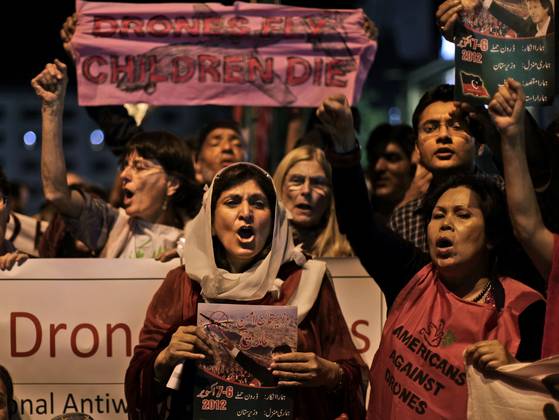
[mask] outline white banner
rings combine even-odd
[[[97,420],[127,418],[123,384],[125,372],[143,322],[148,303],[168,271],[179,265],[176,260],[165,264],[150,260],[96,259],[33,259],[9,272],[0,272],[0,363],[8,369],[13,377],[19,413],[22,419],[50,419],[59,414],[82,412],[90,415]],[[328,265],[334,279],[335,289],[355,344],[367,364],[371,363],[372,357],[378,346],[385,316],[385,302],[379,288],[368,276],[356,259],[327,259]]]

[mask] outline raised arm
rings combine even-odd
[[[62,138],[62,119],[64,107],[64,98],[68,79],[66,65],[57,59],[54,63],[47,64],[44,70],[30,82],[36,93],[42,100],[42,140],[41,163],[41,174],[45,198],[54,204],[57,209],[64,215],[72,217],[79,217],[83,204],[83,197],[77,192],[69,190],[66,179],[66,169],[63,151]]]
[[[489,111],[494,122],[501,135],[501,148],[504,167],[507,200],[512,223],[515,234],[542,276],[547,280],[551,266],[553,247],[553,236],[543,223],[540,211],[529,172],[525,149],[524,108],[525,96],[521,84],[509,78],[498,90],[489,105]]]
[[[333,169],[333,188],[336,205],[336,213],[341,232],[346,234],[352,248],[369,274],[373,277],[384,293],[389,307],[399,292],[418,270],[429,261],[426,255],[375,219],[371,205],[369,201],[363,173],[359,163],[359,152],[354,134],[351,111],[344,96],[334,96],[324,100],[316,113],[329,130],[333,141],[334,152],[329,154]]]

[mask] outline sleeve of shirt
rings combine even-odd
[[[64,219],[73,237],[85,243],[91,250],[98,251],[104,247],[107,241],[110,232],[118,216],[118,210],[102,200],[91,196],[90,194],[80,191],[84,199],[84,203],[81,214],[78,218],[65,217]]]

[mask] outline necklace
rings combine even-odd
[[[471,301],[476,303],[478,302],[488,293],[491,288],[491,283],[489,280],[487,284],[484,288],[473,300]]]

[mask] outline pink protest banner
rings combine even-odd
[[[369,39],[364,29],[365,16],[361,10],[327,10],[237,2],[233,7],[215,3],[193,4],[136,4],[77,1],[78,22],[72,45],[75,52],[80,105],[100,105],[145,102],[156,105],[231,105],[316,107],[326,95],[344,93],[352,104],[357,102],[376,51],[376,42]]]

